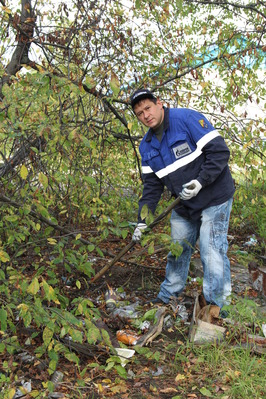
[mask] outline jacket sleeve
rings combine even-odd
[[[197,147],[203,157],[203,161],[198,176],[194,176],[202,185],[204,187],[214,182],[228,165],[228,161],[230,156],[230,152],[223,138],[219,133],[202,114],[193,111],[188,120],[188,127],[193,140],[196,143]]]
[[[163,192],[164,188],[164,186],[160,179],[153,172],[151,173],[146,173],[142,175],[144,187],[143,185],[143,191],[141,199],[139,201],[138,222],[140,223],[141,222],[146,223],[144,222],[146,221],[141,218],[141,211],[142,207],[146,204],[147,205],[149,210],[154,214],[158,203]]]
[[[197,179],[202,185],[203,187],[213,183],[227,166],[230,155],[230,152],[224,140],[221,136],[218,136],[212,140],[207,144],[203,147],[202,151],[204,156],[204,161]]]

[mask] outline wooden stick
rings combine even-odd
[[[91,280],[91,282],[95,282],[96,281],[110,268],[119,260],[120,260],[122,256],[132,248],[133,248],[136,243],[136,242],[132,240],[129,244],[127,244],[111,262],[112,263],[108,264],[97,273]],[[154,219],[154,221],[147,226],[147,230],[151,229],[155,226],[163,219],[178,205],[180,201],[180,197],[177,197],[159,216]]]

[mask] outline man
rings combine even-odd
[[[135,114],[140,122],[149,128],[140,145],[139,149],[142,160],[143,188],[142,196],[139,202],[138,223],[132,237],[133,241],[139,241],[143,230],[148,226],[141,217],[141,208],[146,204],[153,214],[165,187],[171,192],[173,197],[180,196],[181,200],[179,204],[173,211],[171,217],[171,232],[172,240],[179,243],[184,250],[178,258],[169,253],[167,258],[166,273],[158,295],[152,302],[157,303],[168,303],[171,297],[179,295],[184,289],[188,274],[190,261],[197,239],[200,238],[200,252],[204,275],[203,282],[203,292],[206,302],[221,307],[230,303],[231,286],[230,265],[227,255],[228,244],[227,239],[228,227],[234,192],[234,184],[228,165],[230,153],[221,135],[202,114],[191,109],[165,108],[160,100],[155,97],[149,90],[139,89],[131,96],[131,105]]]

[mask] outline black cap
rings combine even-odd
[[[131,104],[132,108],[140,101],[144,99],[156,99],[152,92],[146,89],[139,89],[135,91],[131,97]]]

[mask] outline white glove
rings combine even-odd
[[[141,239],[142,231],[146,229],[147,227],[148,226],[144,223],[138,223],[136,227],[132,236],[132,240],[136,242],[139,242]]]
[[[194,197],[198,194],[202,187],[198,180],[191,180],[191,181],[187,183],[182,186],[183,188],[182,192],[180,194],[180,198],[184,200],[188,200]]]

